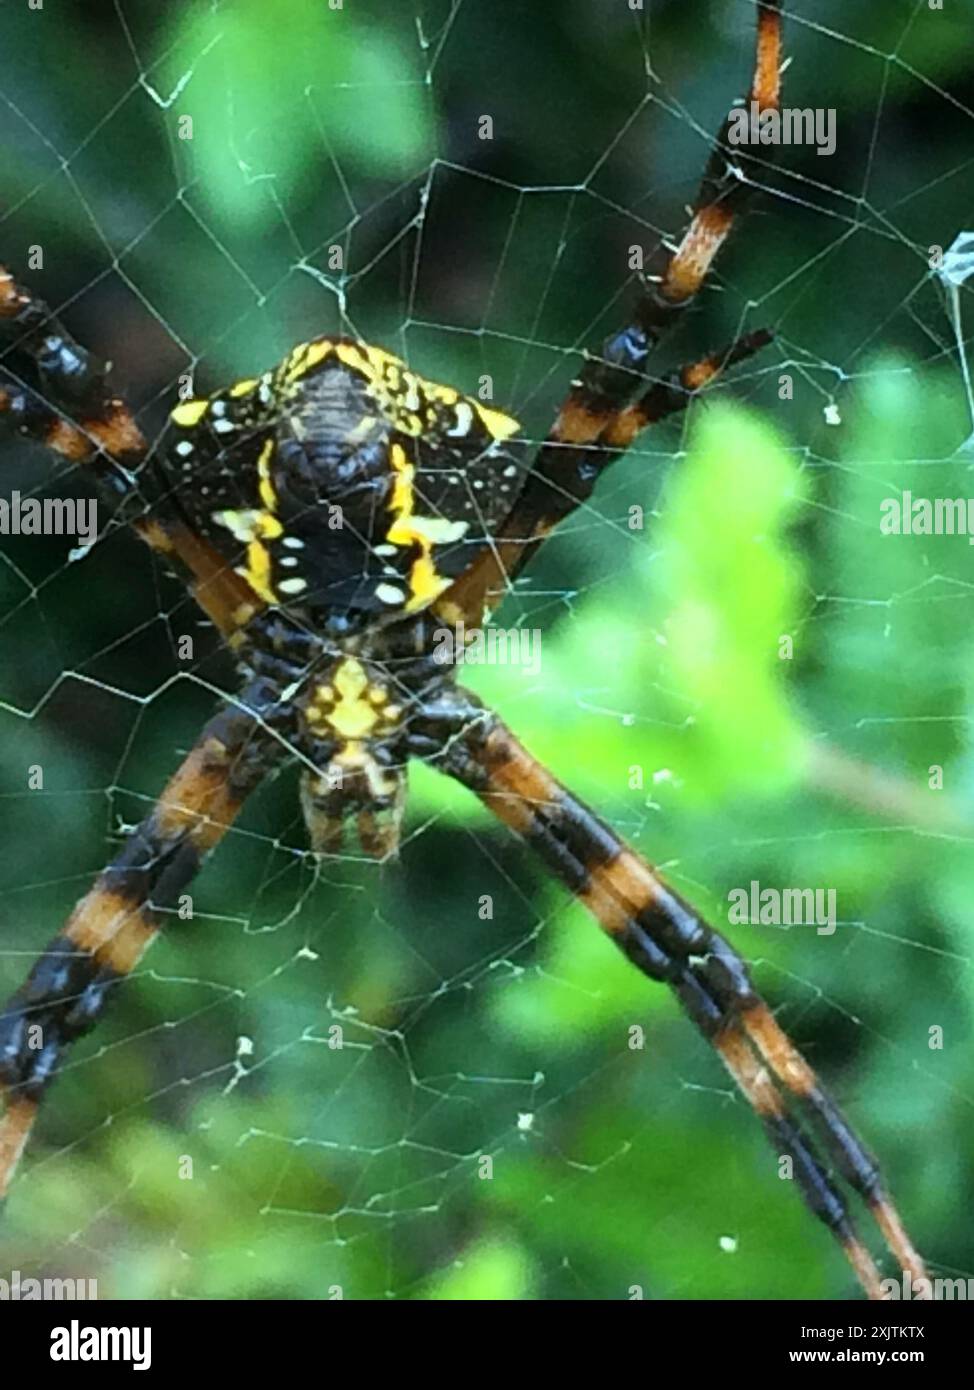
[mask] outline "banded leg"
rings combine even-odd
[[[37,299],[0,266],[0,343],[5,347],[0,362],[15,353],[25,358],[34,383],[20,382],[5,368],[0,368],[0,413],[9,417],[8,423],[20,434],[33,439],[71,461],[87,467],[116,501],[136,490],[132,471],[146,458],[147,444],[126,404],[108,387],[106,367],[75,341],[43,301]],[[48,398],[55,403],[53,409],[45,403]]]
[[[154,810],[138,828],[74,910],[63,931],[52,940],[24,983],[0,1013],[0,1088],[7,1105],[0,1122],[0,1201],[5,1195],[34,1122],[42,1096],[70,1045],[93,1027],[105,1009],[111,989],[135,967],[162,927],[165,915],[198,872],[204,858],[228,830],[245,799],[275,763],[281,747],[260,717],[266,708],[269,724],[277,713],[267,705],[263,686],[247,691],[241,708],[225,710],[211,720],[164,790]]]
[[[791,1155],[797,1182],[808,1206],[835,1236],[869,1298],[881,1298],[880,1276],[871,1255],[858,1236],[844,1200],[803,1126],[792,1117],[792,1106],[807,1117],[820,1134],[842,1177],[869,1204],[897,1266],[914,1280],[926,1278],[924,1266],[884,1188],[879,1169],[803,1057],[785,1035],[753,985],[746,964],[730,944],[585,805],[535,760],[497,717],[478,708],[474,697],[458,693],[452,710],[444,703],[440,767],[475,792],[496,816],[516,832],[590,912],[630,960],[648,977],[672,988],[692,1022],[717,1052],[764,1126],[776,1151]]]
[[[601,448],[615,451],[613,457],[629,448],[637,435],[644,429],[686,409],[692,398],[706,388],[727,368],[753,355],[772,341],[773,335],[769,329],[760,329],[737,340],[720,351],[708,355],[694,363],[684,365],[653,384],[640,398],[617,413],[605,431]]]
[[[106,367],[76,342],[43,302],[0,266],[0,424],[86,470],[112,511],[121,504],[136,533],[187,582],[195,599],[226,638],[232,638],[263,606],[254,591],[214,550],[196,536],[175,510],[157,508],[150,514],[139,496],[136,471],[148,456],[148,445],[126,404],[109,387]],[[30,380],[18,378],[7,360],[23,358]]]
[[[554,527],[590,497],[599,476],[642,429],[681,408],[726,366],[750,356],[771,340],[767,331],[757,332],[647,388],[646,371],[649,355],[680,318],[703,285],[720,250],[759,184],[746,176],[748,157],[745,147],[730,149],[730,113],[714,142],[688,228],[675,251],[661,251],[659,269],[648,275],[627,325],[607,339],[599,356],[588,356],[561,409],[519,498],[491,549],[452,586],[438,607],[450,622],[461,611],[472,626],[480,626],[484,610],[493,608]],[[781,0],[758,0],[756,58],[748,100],[764,111],[780,108]],[[775,147],[762,145],[762,155],[766,159]]]

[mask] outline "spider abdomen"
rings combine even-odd
[[[359,629],[372,619],[410,615],[432,604],[490,543],[496,528],[515,505],[526,469],[506,443],[520,428],[515,420],[454,389],[420,378],[389,353],[347,340],[322,338],[296,347],[275,371],[243,381],[207,399],[184,402],[172,412],[173,431],[164,466],[167,488],[190,522],[248,582],[262,604],[301,609],[318,625],[342,614]]]

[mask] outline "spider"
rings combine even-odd
[[[349,338],[319,338],[299,345],[277,366],[210,396],[178,403],[160,446],[151,450],[124,401],[111,392],[106,368],[75,342],[46,305],[0,270],[0,421],[87,471],[102,495],[185,582],[236,660],[243,685],[206,726],[152,809],[97,880],[0,1014],[0,1198],[6,1194],[45,1094],[71,1044],[97,1024],[113,986],[132,970],[251,792],[291,754],[302,760],[301,801],[312,851],[334,853],[353,831],[366,854],[383,859],[396,851],[410,759],[423,759],[472,790],[585,906],[640,972],[671,989],[762,1122],[777,1153],[789,1155],[803,1200],[836,1238],[867,1295],[882,1297],[878,1266],[856,1230],[839,1178],[869,1207],[900,1270],[922,1280],[925,1270],[887,1193],[879,1168],[752,984],[745,961],[683,898],[527,751],[497,715],[457,684],[456,665],[438,660],[436,637],[445,628],[476,631],[555,526],[587,500],[601,475],[644,429],[680,411],[724,369],[756,353],[772,336],[762,330],[652,381],[646,371],[648,356],[691,303],[754,188],[741,150],[730,151],[727,119],[714,144],[687,230],[645,278],[627,324],[585,361],[536,457],[526,462],[515,419],[449,387],[422,379],[392,354]],[[764,112],[780,104],[781,0],[758,0],[755,66],[748,100]]]

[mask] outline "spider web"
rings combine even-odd
[[[693,312],[659,358],[660,371],[767,323],[775,344],[618,463],[511,593],[497,621],[541,636],[541,667],[477,668],[468,677],[527,743],[711,917],[752,962],[757,983],[881,1160],[915,1237],[938,1275],[974,1272],[961,1153],[974,1139],[974,1098],[965,1062],[971,1019],[971,558],[965,536],[881,536],[882,499],[972,494],[971,296],[959,261],[946,277],[930,261],[974,224],[974,96],[963,58],[974,2],[795,0],[787,6],[785,103],[837,111],[836,153],[786,147]],[[192,891],[193,919],[173,921],[96,1032],[75,1049],[50,1097],[0,1232],[0,1269],[97,1279],[101,1297],[725,1297],[850,1294],[847,1267],[778,1169],[750,1112],[667,994],[640,977],[466,794],[418,768],[399,863],[308,856],[292,768],[259,791]],[[715,128],[749,80],[755,5],[591,2],[497,8],[483,0],[199,5],[117,0],[94,17],[19,8],[0,85],[4,169],[0,259],[43,293],[80,340],[116,364],[114,377],[153,436],[187,373],[201,392],[273,364],[298,340],[344,330],[389,347],[425,375],[475,392],[484,376],[533,441],[541,440],[581,357],[622,321],[636,282],[629,251],[679,236]],[[95,874],[145,812],[234,675],[211,630],[151,555],[103,514],[94,546],[64,536],[0,537],[0,994],[11,993]],[[728,924],[728,892],[751,884],[836,890],[836,929]],[[79,471],[6,445],[3,496],[88,496]]]

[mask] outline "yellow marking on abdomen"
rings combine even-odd
[[[478,415],[491,435],[498,441],[507,439],[517,433],[520,428],[520,424],[517,420],[503,412],[486,407],[477,402],[473,402]]]
[[[273,438],[268,438],[263,447],[259,456],[257,465],[258,473],[258,488],[261,501],[268,512],[272,513],[276,512],[278,500],[270,472],[270,462],[275,450],[275,443]],[[280,528],[276,534],[280,535],[283,528]]]
[[[186,402],[174,408],[170,415],[170,420],[180,428],[191,428],[198,424],[209,408],[210,402],[205,399],[195,399]]]
[[[272,573],[271,555],[266,546],[260,540],[253,540],[247,547],[247,563],[237,571],[244,577],[263,601],[272,605],[277,601],[271,581]]]
[[[283,534],[283,527],[279,520],[268,512],[257,509],[224,509],[211,514],[213,520],[230,531],[236,539],[244,543],[248,543],[258,538],[275,539]]]
[[[387,533],[389,543],[401,548],[416,544],[422,552],[412,565],[408,581],[412,596],[406,604],[406,612],[411,613],[425,607],[449,587],[453,581],[438,573],[432,553],[434,545],[458,541],[468,530],[469,523],[465,521],[451,521],[445,518],[415,515],[414,467],[408,460],[401,446],[395,443],[390,450],[390,461],[395,474],[394,488],[390,506],[395,518]]]

